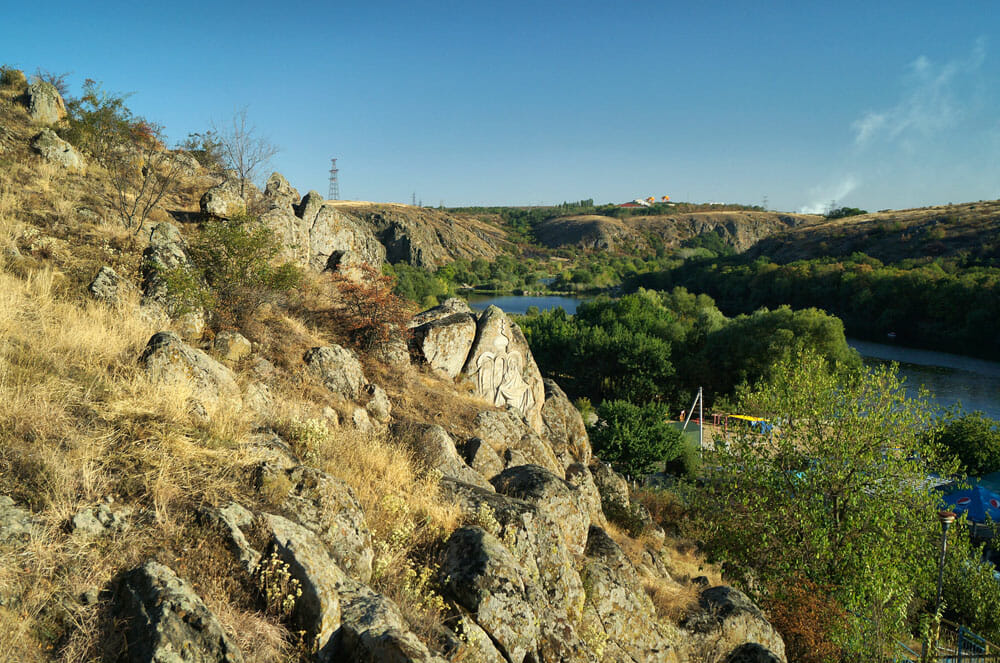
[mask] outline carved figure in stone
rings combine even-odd
[[[493,351],[484,352],[477,360],[477,382],[480,393],[500,408],[510,404],[524,414],[533,406],[534,400],[529,384],[523,379],[524,358],[517,350],[508,350],[510,341],[505,332],[503,325],[495,338]]]

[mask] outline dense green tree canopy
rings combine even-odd
[[[830,371],[828,360],[809,351],[780,359],[770,373],[770,381],[740,392],[740,409],[766,417],[777,425],[769,436],[738,429],[706,455],[706,489],[695,493],[696,510],[708,548],[746,587],[762,598],[800,577],[832,589],[834,599],[852,615],[845,631],[836,637],[849,650],[870,655],[888,653],[907,624],[907,609],[932,586],[938,498],[926,485],[928,472],[950,473],[956,469],[946,453],[922,433],[932,420],[926,400],[907,398],[894,369]]]

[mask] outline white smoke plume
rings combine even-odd
[[[798,211],[804,214],[826,214],[830,209],[831,205],[843,199],[859,186],[860,182],[854,175],[848,175],[837,183],[831,186],[813,188],[810,192],[813,202],[801,207]]]

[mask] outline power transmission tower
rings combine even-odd
[[[340,200],[340,194],[338,176],[338,169],[336,164],[337,160],[336,158],[331,158],[331,165],[329,181],[328,199],[335,200]]]

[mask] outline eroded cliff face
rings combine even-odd
[[[555,218],[544,222],[536,229],[536,234],[542,244],[550,248],[576,247],[585,249],[619,251],[634,248],[646,251],[651,250],[650,237],[654,236],[669,247],[675,247],[684,241],[706,233],[717,233],[723,242],[731,246],[738,252],[745,251],[764,238],[801,226],[819,223],[823,217],[809,215],[744,211],[720,211],[716,212],[701,212],[659,216],[639,216],[620,219],[594,215]]]

